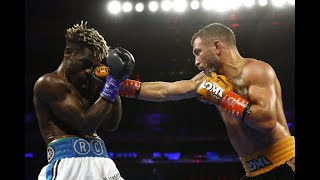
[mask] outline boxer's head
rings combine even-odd
[[[193,35],[191,42],[191,46],[193,47],[193,53],[195,57],[195,64],[200,70],[209,71],[215,71],[219,67],[221,54],[223,51],[223,49],[230,48],[236,48],[236,40],[233,31],[229,28],[219,23],[213,23],[201,29]]]
[[[80,21],[82,22],[80,24],[76,24],[72,27],[67,29],[65,36],[66,42],[66,47],[64,53],[64,58],[66,69],[66,76],[74,85],[78,86],[82,86],[87,83],[88,79],[92,72],[94,67],[98,66],[101,63],[102,59],[106,58],[109,48],[104,38],[100,35],[98,31],[92,28],[87,28],[87,22]]]

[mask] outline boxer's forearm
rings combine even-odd
[[[188,80],[182,80],[184,81],[170,82],[163,82],[157,81],[159,82],[143,82],[141,85],[140,93],[138,97],[136,98],[149,101],[157,101],[157,102],[173,100],[177,100],[194,97],[196,94],[193,87],[194,86],[190,86],[190,82],[193,83],[195,82]]]
[[[138,97],[138,99],[140,99],[150,101],[168,101],[169,99],[169,95],[166,89],[166,85],[167,86],[171,83],[165,82],[143,82],[141,85],[140,93]]]

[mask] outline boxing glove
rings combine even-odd
[[[214,72],[210,72],[212,73],[209,75],[204,76],[204,77],[199,84],[198,88],[197,89],[197,93],[200,95],[199,98],[202,102],[203,101],[217,105],[221,107],[229,113],[231,114],[238,119],[242,121],[243,121],[246,116],[251,113],[250,108],[251,104],[245,99],[237,94],[233,92],[233,88],[231,83],[229,82],[228,81],[226,77],[222,75],[218,75]]]
[[[109,51],[109,52],[106,58],[105,64],[107,65],[109,69],[109,73],[107,77],[106,78],[104,86],[101,91],[100,96],[106,99],[107,100],[114,102],[114,101],[119,90],[119,88],[123,82],[125,80],[130,76],[134,69],[135,61],[133,55],[127,50],[123,48],[119,47]]]
[[[91,92],[96,92],[102,88],[105,82],[105,79],[109,73],[109,68],[103,64],[101,64],[101,65],[95,68],[92,74],[92,77],[90,83],[89,88]],[[128,79],[126,79],[121,85],[118,94],[121,96],[131,98],[137,98],[140,92],[141,86],[141,82],[139,81]],[[93,93],[91,94],[95,94],[97,93]]]
[[[141,86],[141,82],[139,81],[128,79],[123,82],[123,83],[120,87],[119,93],[117,93],[121,96],[129,98],[138,98],[140,92]]]

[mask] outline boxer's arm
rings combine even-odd
[[[141,87],[140,92],[137,98],[140,99],[150,101],[155,101],[159,102],[163,101],[178,100],[188,98],[195,97],[196,93],[195,93],[197,86],[197,82],[193,80],[180,80],[182,81],[170,82],[145,82],[141,83]]]
[[[122,85],[118,94],[124,97],[142,99],[142,100],[159,102],[163,101],[178,100],[187,98],[191,98],[197,96],[196,90],[198,85],[205,73],[201,72],[189,80],[184,80],[173,82],[165,82],[161,81],[155,82],[144,82],[142,83],[138,81],[132,80],[126,80]]]
[[[100,127],[104,130],[110,132],[112,132],[118,129],[119,124],[121,120],[122,114],[122,107],[121,100],[120,96],[116,96],[116,98],[113,104],[113,106],[111,112],[108,117],[104,120],[102,122]]]
[[[159,102],[164,101],[179,100],[187,98],[190,98],[198,96],[196,92],[198,85],[198,84],[204,75],[204,74],[205,73],[201,72],[200,73],[193,77],[192,79],[188,80],[184,80],[173,82],[142,82],[139,96],[136,98],[149,101],[155,101]]]
[[[277,79],[276,75],[273,69],[270,65],[264,63],[262,64],[255,64],[255,67],[249,67],[257,70],[255,71],[250,71],[250,74],[248,73],[249,80],[247,80],[249,85],[248,88],[248,97],[251,104],[252,104],[250,109],[252,113],[243,121],[248,125],[254,128],[258,129],[262,131],[270,131],[275,127],[276,123],[276,103],[277,96],[276,91],[277,91],[276,87]]]
[[[106,101],[100,97],[95,103],[88,108],[86,108],[82,101],[76,93],[72,92],[66,83],[62,80],[56,77],[50,76],[45,76],[37,80],[34,87],[34,94],[35,98],[48,106],[56,119],[71,128],[82,134],[92,134],[97,130],[101,123],[103,119],[106,119],[112,108],[112,102]],[[38,118],[42,118],[42,115],[38,113]]]

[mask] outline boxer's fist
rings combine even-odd
[[[218,75],[214,72],[211,72],[211,74],[207,75],[201,80],[200,85],[199,85],[197,90],[198,94],[200,94],[199,100],[203,101],[204,102],[211,103],[219,105],[220,101],[221,101],[222,97],[224,97],[228,91],[232,91],[233,89],[232,84],[228,81],[227,81],[226,77],[222,75]]]
[[[244,120],[245,116],[247,116],[251,112],[249,108],[250,108],[251,104],[245,99],[237,94],[233,92],[233,88],[231,83],[229,82],[228,81],[226,77],[222,75],[217,75],[216,73],[212,72],[208,77],[208,75],[203,78],[200,83],[196,92],[200,95],[199,100],[215,104],[221,107],[228,112],[237,118],[237,119]]]
[[[134,68],[135,62],[133,55],[128,51],[123,48],[119,47],[109,51],[109,52],[106,58],[106,64],[109,68],[109,74],[106,79],[104,86],[101,91],[100,96],[106,99],[107,100],[114,102],[116,96],[123,81],[127,79],[131,74],[132,73]]]
[[[110,69],[110,74],[114,77],[118,79],[122,79],[124,80],[128,78],[130,76],[134,69],[135,64],[135,60],[132,54],[127,50],[123,48],[119,47],[118,47],[108,52],[106,60],[106,64]]]

